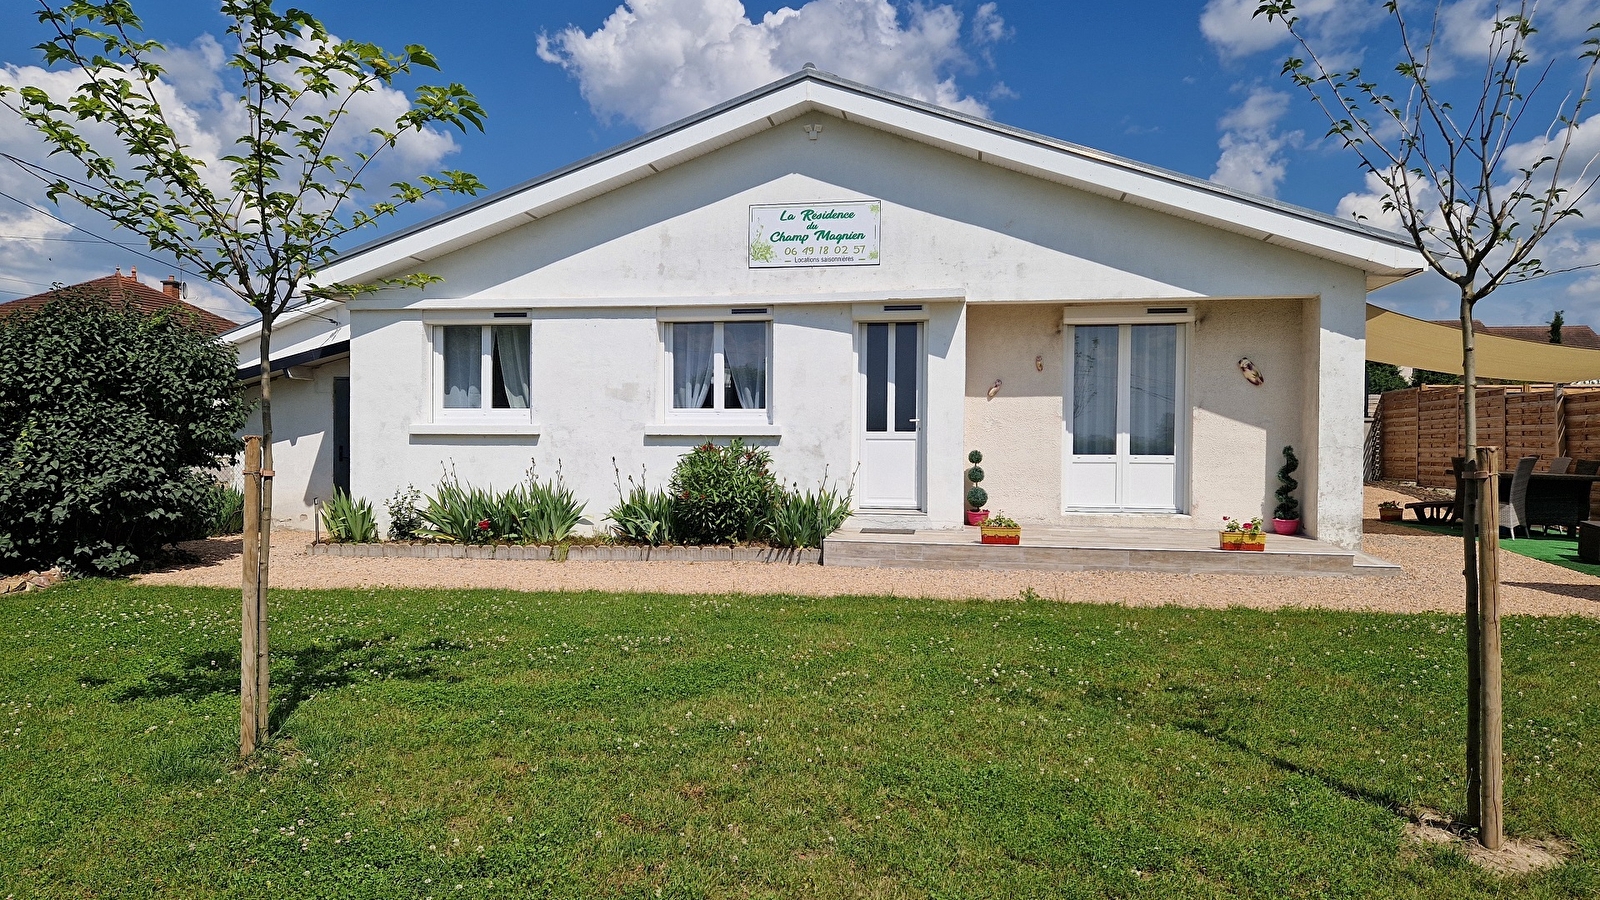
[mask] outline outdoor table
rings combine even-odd
[[[1558,526],[1571,530],[1576,529],[1578,523],[1590,518],[1590,498],[1592,486],[1600,480],[1600,475],[1533,473],[1530,478],[1526,500],[1527,525]],[[1511,473],[1503,473],[1499,479],[1499,492],[1502,503],[1510,500]]]

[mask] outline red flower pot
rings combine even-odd
[[[1293,535],[1299,532],[1301,519],[1284,519],[1274,518],[1272,521],[1273,528],[1276,533],[1280,535]]]
[[[988,519],[990,512],[986,510],[966,510],[966,521],[969,526],[978,526]]]

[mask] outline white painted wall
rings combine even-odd
[[[1270,509],[1271,477],[1284,442],[1304,449],[1308,527],[1343,544],[1359,539],[1359,418],[1344,409],[1359,404],[1364,306],[1363,273],[1272,245],[1026,176],[830,117],[807,116],[419,266],[443,283],[354,301],[351,308],[353,490],[377,504],[403,485],[432,486],[447,462],[472,481],[504,486],[522,477],[531,459],[548,475],[558,462],[597,518],[615,499],[613,455],[626,475],[647,466],[652,483],[664,484],[675,458],[698,438],[648,437],[646,427],[659,421],[663,384],[657,311],[771,305],[774,343],[773,411],[781,436],[767,439],[783,476],[806,483],[852,470],[857,403],[853,302],[942,298],[955,301],[930,305],[927,423],[929,520],[939,526],[959,522],[965,449],[971,444],[986,450],[992,495],[1016,483],[1023,518],[1059,516],[1061,365],[1058,306],[1065,301],[1204,299],[1192,349],[1194,527],[1211,527],[1210,518]],[[532,314],[536,435],[412,435],[431,416],[431,362],[424,316],[525,309]],[[869,267],[750,269],[746,260],[745,227],[750,203],[882,199],[882,264]],[[1250,394],[1233,366],[1239,354],[1257,360],[1269,382]],[[1008,380],[992,415],[975,400],[996,376]],[[807,140],[804,125],[826,123],[821,140]],[[1037,308],[985,309],[1019,301],[1040,302]],[[1046,372],[1031,369],[1035,355],[1045,357]],[[1051,334],[1034,336],[1046,317]]]
[[[298,381],[279,376],[272,380],[274,432],[273,450],[274,476],[273,520],[275,527],[314,531],[313,504],[318,499],[325,501],[332,496],[334,451],[333,443],[334,377],[350,375],[349,360],[335,360],[312,369],[313,381]],[[261,434],[259,388],[253,386],[246,391],[247,401],[256,404],[241,434]]]

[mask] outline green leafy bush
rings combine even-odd
[[[423,525],[423,520],[417,505],[421,499],[421,493],[411,484],[405,488],[398,490],[385,504],[390,519],[389,536],[392,541],[411,541],[416,539]]]
[[[444,476],[419,512],[423,526],[418,532],[419,536],[435,540],[468,544],[492,543],[497,537],[513,530],[511,518],[500,509],[492,492],[463,484],[451,469]]]
[[[679,459],[669,487],[672,498],[672,532],[677,540],[691,544],[713,544],[747,542],[762,534],[779,488],[770,468],[770,454],[765,449],[745,446],[742,439],[736,438],[723,448],[709,442],[694,448]]]
[[[355,499],[336,487],[331,500],[322,507],[322,520],[330,541],[344,543],[369,543],[377,540],[377,529],[375,515],[370,502],[364,499]]]
[[[60,566],[80,573],[118,573],[157,555],[164,545],[210,531],[215,493],[212,471],[231,462],[241,445],[235,435],[248,416],[236,379],[237,358],[231,349],[210,339],[177,308],[151,314],[112,306],[94,297],[60,290],[49,304],[0,317],[0,571]]]
[[[985,489],[975,485],[966,491],[966,499],[970,508],[974,510],[981,510],[987,502],[989,498]]]
[[[648,490],[643,471],[638,484],[629,476],[629,491],[624,495],[619,470],[616,470],[618,502],[606,515],[612,521],[615,534],[626,541],[657,546],[672,541],[673,497],[662,489]]]
[[[808,490],[801,494],[797,484],[793,489],[780,491],[777,495],[767,525],[767,532],[775,545],[791,548],[819,548],[825,537],[837,530],[853,512],[851,490],[840,491],[827,485],[825,481],[814,491]]]
[[[502,493],[462,484],[454,472],[449,470],[418,513],[422,524],[415,534],[429,539],[469,544],[504,542],[521,543],[553,543],[566,540],[581,518],[585,506],[563,482],[559,473],[552,481],[540,481],[530,466],[527,481]]]
[[[511,536],[522,543],[549,544],[566,540],[580,520],[586,504],[577,501],[574,492],[563,483],[559,466],[554,480],[540,482],[531,466],[528,472],[528,481],[509,490],[498,499],[499,505],[506,509],[514,530]]]
[[[217,536],[238,534],[243,531],[244,495],[241,489],[232,485],[214,482],[207,536]]]

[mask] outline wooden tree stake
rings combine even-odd
[[[261,630],[261,598],[259,568],[261,491],[262,438],[258,435],[245,436],[244,472],[243,546],[241,646],[240,757],[248,757],[256,751],[263,733],[258,693],[259,642]]]
[[[1498,479],[1499,465],[1497,448],[1490,447],[1477,450],[1478,469],[1485,474],[1479,506],[1480,544],[1478,555],[1478,651],[1477,656],[1479,691],[1475,700],[1478,710],[1478,782],[1479,840],[1489,850],[1499,850],[1504,839],[1503,813],[1501,635],[1498,563]]]

